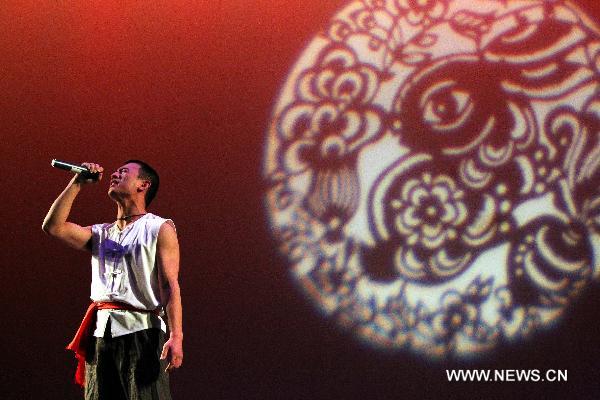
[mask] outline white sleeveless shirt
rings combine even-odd
[[[158,234],[162,224],[170,220],[148,213],[120,230],[116,223],[97,224],[92,226],[92,268],[91,299],[95,302],[122,302],[139,309],[154,310],[164,306],[161,300],[158,279],[157,248]],[[150,328],[159,328],[166,332],[165,321],[161,317],[152,312],[139,312],[123,310],[97,310],[97,323],[94,336],[103,337],[109,318],[111,322],[111,336],[115,337]]]

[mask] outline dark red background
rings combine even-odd
[[[151,211],[176,220],[181,244],[181,281],[184,300],[185,366],[171,376],[175,399],[243,399],[448,398],[454,395],[482,398],[494,395],[595,398],[600,392],[599,285],[588,290],[557,328],[537,335],[530,341],[506,346],[474,362],[427,362],[407,352],[382,352],[369,349],[315,312],[287,276],[285,260],[279,255],[266,222],[261,175],[265,130],[273,104],[285,77],[306,44],[345,1],[254,0],[129,2],[111,1],[3,1],[0,6],[0,105],[2,214],[1,229],[2,307],[0,397],[14,399],[79,399],[82,393],[71,381],[75,360],[63,348],[72,336],[87,305],[89,293],[89,255],[65,248],[42,233],[40,226],[47,209],[69,179],[66,173],[49,168],[50,160],[95,161],[112,170],[129,158],[143,158],[160,170],[163,187]],[[568,383],[448,383],[444,371],[449,368],[568,369]],[[71,217],[82,225],[114,219],[114,206],[106,195],[107,181],[80,194]],[[587,0],[583,6],[599,20],[600,4]]]

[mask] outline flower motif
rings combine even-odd
[[[334,165],[348,158],[348,156],[356,151],[358,147],[379,129],[379,125],[377,121],[374,126],[369,123],[378,117],[367,110],[362,116],[360,111],[352,109],[340,110],[332,103],[326,103],[313,107],[307,114],[295,116],[295,121],[291,122],[293,126],[304,129],[301,136],[290,143],[285,154],[285,164],[288,170],[295,172],[299,172],[310,166],[318,168],[320,164],[327,165]]]
[[[284,161],[285,169],[292,173],[299,173],[309,168],[337,165],[349,160],[366,143],[375,139],[382,131],[382,110],[371,103],[379,87],[378,73],[370,67],[359,62],[353,52],[342,45],[333,45],[323,50],[314,68],[305,71],[298,79],[296,93],[298,100],[283,110],[278,120],[278,131],[285,144]]]
[[[463,201],[464,192],[458,189],[453,179],[445,175],[439,175],[434,178],[428,173],[424,173],[420,179],[410,179],[403,186],[400,194],[400,198],[392,199],[391,205],[395,212],[395,228],[405,239],[409,246],[420,244],[431,250],[438,249],[448,241],[457,238],[457,228],[463,224],[467,216],[467,209]]]
[[[481,304],[489,298],[493,281],[493,278],[489,278],[485,280],[482,280],[481,276],[478,276],[470,283],[466,290],[465,296],[465,300],[470,303],[475,304]]]
[[[321,254],[320,243],[323,234],[312,228],[309,215],[304,210],[299,210],[289,216],[290,224],[283,225],[279,228],[277,233],[281,239],[280,247],[280,251],[288,256],[292,260],[296,261],[303,260],[308,264],[316,265],[318,261],[318,256]]]
[[[323,49],[314,67],[307,70],[298,78],[296,89],[297,93],[302,101],[312,103],[326,101],[341,105],[354,104],[369,104],[379,89],[378,73],[369,65],[359,61],[354,51],[342,44],[333,44]]]
[[[447,7],[446,0],[396,0],[398,8],[407,12],[406,15],[407,20],[410,24],[415,25],[423,24],[428,25],[434,20],[438,20],[445,14]]]
[[[442,306],[439,312],[435,314],[432,321],[432,325],[437,335],[446,340],[450,340],[459,332],[464,332],[471,337],[478,327],[478,309],[474,304],[467,302],[455,291],[450,291],[445,294],[441,300]]]

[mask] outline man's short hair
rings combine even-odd
[[[150,186],[147,191],[145,195],[145,206],[148,207],[155,197],[158,191],[160,182],[158,174],[155,169],[145,162],[140,160],[132,159],[127,161],[123,164],[134,163],[140,165],[139,174],[139,178],[144,179],[150,181]]]

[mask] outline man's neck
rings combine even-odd
[[[117,226],[121,229],[140,218],[147,213],[144,206],[136,203],[132,201],[123,201],[121,202],[117,202]]]

